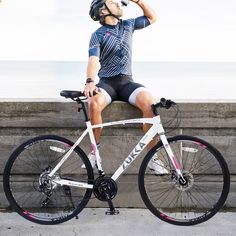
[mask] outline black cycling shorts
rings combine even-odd
[[[146,90],[146,88],[141,84],[134,82],[131,76],[123,75],[118,75],[113,77],[105,78],[101,78],[99,82],[96,86],[100,88],[102,93],[106,96],[107,102],[110,103],[113,101],[117,100],[126,102],[130,103],[134,105],[136,96],[138,91]]]

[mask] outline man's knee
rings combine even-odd
[[[90,112],[101,113],[103,109],[104,109],[106,105],[105,101],[103,97],[93,97],[89,99],[88,104]]]
[[[154,102],[154,100],[151,94],[150,93],[145,91],[146,92],[141,92],[137,95],[136,102],[136,106],[145,114],[152,114],[152,111],[151,106]]]

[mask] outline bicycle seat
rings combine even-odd
[[[70,98],[72,99],[77,98],[83,96],[84,98],[84,94],[80,91],[65,90],[64,90],[60,92],[60,95],[66,98]]]

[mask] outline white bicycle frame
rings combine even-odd
[[[138,143],[130,153],[119,168],[114,173],[111,178],[115,181],[122,175],[139,155],[155,136],[158,134],[169,157],[171,162],[175,169],[178,176],[183,178],[180,168],[180,166],[170,147],[164,131],[163,127],[161,123],[160,114],[151,118],[144,118],[124,120],[119,121],[109,122],[97,125],[91,125],[91,122],[89,121],[86,122],[87,129],[83,133],[61,160],[50,173],[48,176],[51,178],[54,183],[61,185],[73,186],[73,187],[93,189],[93,184],[91,184],[63,179],[57,176],[53,178],[54,175],[68,158],[73,151],[80,143],[88,133],[95,156],[95,158],[99,171],[103,172],[101,164],[101,158],[99,152],[96,145],[95,138],[93,133],[93,129],[100,128],[117,125],[134,124],[152,124],[151,128],[144,135]]]

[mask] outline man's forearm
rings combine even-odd
[[[95,76],[96,77],[99,65],[99,58],[94,56],[90,56],[92,57],[89,57],[87,69],[87,78],[91,78],[91,79],[95,80]]]
[[[151,24],[155,22],[157,18],[155,11],[143,0],[131,0],[138,5],[139,5],[139,6],[143,11],[144,17],[145,15],[148,19],[150,23]]]

